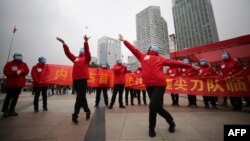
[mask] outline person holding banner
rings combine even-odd
[[[200,64],[199,73],[198,75],[203,78],[205,78],[209,76],[212,76],[216,74],[215,70],[211,67],[209,66],[206,59],[202,58],[201,60],[200,58]],[[205,108],[209,108],[209,101],[214,109],[218,109],[216,103],[217,97],[215,96],[203,96],[203,100],[204,102]]]
[[[138,89],[136,90],[135,91],[135,95],[133,96],[136,96],[138,100],[138,104],[140,105],[141,104],[140,93],[142,91],[144,105],[147,105],[146,96],[146,92],[147,91]],[[140,78],[141,76],[141,66],[139,66],[137,70],[136,69],[135,74],[139,76]]]
[[[5,101],[4,99],[2,110],[3,114],[3,118],[5,118],[9,116],[16,116],[19,114],[15,112],[15,107],[17,103],[18,99],[22,89],[25,85],[26,80],[25,77],[26,76],[28,75],[29,71],[29,69],[26,63],[22,61],[23,59],[22,54],[18,53],[15,53],[13,56],[13,60],[6,63],[3,70],[5,76],[7,77],[5,81],[6,94]]]
[[[130,92],[131,105],[133,106],[134,104],[134,91],[131,87],[131,86],[126,85],[126,83],[132,84],[131,83],[135,80],[128,78],[125,78],[129,80],[126,80],[125,84],[125,102],[127,107],[128,105],[128,96]],[[127,66],[127,71],[126,75],[132,75],[135,74],[131,72],[131,67],[129,66]]]
[[[227,52],[223,52],[221,58],[222,56],[222,60],[220,64],[219,75],[224,76],[222,77],[227,77],[232,76],[238,73],[243,70],[243,67],[238,60],[237,58],[233,59],[229,53]],[[238,96],[234,97],[229,97],[230,99],[231,104],[232,104],[234,112],[235,111],[241,111],[243,107],[243,102],[242,97],[237,97]],[[225,98],[224,98],[225,100],[227,99]]]
[[[79,112],[80,112],[80,108],[83,107],[86,114],[86,120],[89,120],[91,112],[88,106],[88,103],[86,97],[87,84],[87,80],[89,77],[89,73],[88,69],[89,67],[89,63],[91,59],[91,55],[89,49],[88,41],[90,37],[87,37],[85,34],[84,39],[84,48],[81,48],[79,52],[79,56],[76,56],[71,53],[68,46],[64,41],[64,40],[58,37],[57,36],[57,40],[63,44],[63,48],[66,55],[73,63],[73,70],[72,74],[73,80],[73,85],[75,89],[77,94],[74,108],[74,112],[72,115],[72,121],[74,124],[78,124],[78,120],[77,120]]]
[[[39,101],[40,93],[42,93],[43,107],[43,111],[48,111],[47,104],[47,94],[48,84],[46,84],[40,83],[40,82],[42,75],[43,69],[45,65],[46,61],[46,58],[44,57],[39,57],[38,59],[38,63],[32,67],[31,75],[33,80],[34,99],[34,103],[33,101],[34,107],[34,111],[37,112],[39,111]]]
[[[168,67],[167,74],[168,75],[171,77],[174,77],[180,75],[180,69],[175,67],[172,68],[171,66],[169,69]],[[171,93],[172,105],[173,106],[180,106],[179,103],[179,94],[177,93]]]
[[[125,106],[123,104],[123,95],[122,95],[124,90],[125,82],[125,75],[127,71],[126,66],[122,64],[122,60],[117,58],[116,63],[113,67],[114,75],[114,87],[113,94],[112,96],[110,105],[108,109],[112,109],[115,102],[117,93],[119,92],[119,107],[121,108],[125,108]]]
[[[184,68],[180,70],[181,75],[185,77],[186,76],[191,77],[189,76],[194,76],[198,74],[198,71],[196,69],[192,68]],[[198,108],[196,101],[197,101],[196,99],[196,95],[188,94],[188,103],[189,101],[188,107],[191,107]],[[183,63],[186,64],[191,64],[189,59],[185,58],[184,60],[183,58]]]
[[[108,88],[104,86],[99,86],[101,87],[96,87],[96,96],[95,107],[98,107],[99,105],[101,92],[103,91],[104,102],[105,102],[106,107],[108,107],[108,96],[107,92]],[[103,70],[107,70],[108,68],[107,69],[107,64],[106,63],[102,63],[101,66],[102,67],[98,70],[102,71]]]
[[[167,122],[169,125],[169,129],[168,129],[170,133],[174,133],[175,131],[175,127],[176,125],[173,118],[170,113],[163,108],[163,103],[162,105],[163,98],[166,88],[166,80],[165,76],[163,72],[163,66],[167,66],[181,68],[188,68],[192,67],[191,65],[187,65],[180,62],[164,58],[163,57],[159,55],[159,48],[155,45],[151,45],[149,46],[146,54],[140,51],[134,46],[123,38],[123,37],[120,33],[119,38],[119,40],[123,42],[128,49],[135,55],[140,62],[142,66],[142,78],[145,85],[150,99],[149,110],[149,136],[151,137],[155,137],[156,135],[155,130],[157,113],[163,117]]]

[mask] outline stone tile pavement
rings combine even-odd
[[[202,97],[198,97],[198,104],[199,108],[188,108],[186,96],[181,94],[180,101],[180,107],[175,107],[171,106],[171,102],[170,95],[165,95],[164,100],[164,107],[171,113],[175,120],[176,124],[176,132],[172,134],[168,132],[168,125],[159,115],[157,116],[156,137],[151,139],[148,135],[148,107],[145,105],[138,105],[135,98],[135,106],[127,106],[126,109],[122,109],[118,108],[118,98],[116,104],[112,110],[105,108],[103,103],[98,107],[105,112],[95,112],[96,108],[94,106],[95,98],[95,94],[87,95],[89,106],[92,112],[91,120],[87,121],[85,119],[85,114],[82,109],[79,115],[79,125],[73,125],[71,122],[71,115],[73,111],[75,96],[70,94],[49,96],[48,101],[49,112],[42,111],[42,103],[40,100],[40,112],[36,113],[33,110],[33,96],[28,92],[22,92],[17,105],[16,110],[19,114],[17,117],[10,117],[0,120],[0,141],[81,141],[85,140],[120,141],[145,141],[149,140],[160,141],[223,141],[223,124],[250,124],[250,114],[247,112],[233,112],[230,106],[225,107],[221,106],[217,110],[212,108],[208,109],[203,108]],[[0,94],[0,106],[2,109],[3,100],[6,94]],[[103,114],[105,115],[103,119],[93,118]],[[99,123],[104,123],[104,130],[100,129]],[[100,133],[107,137],[101,139],[97,137],[101,134]],[[109,91],[109,98],[111,98],[111,94]],[[246,107],[245,111],[250,111]]]

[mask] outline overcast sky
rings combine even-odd
[[[57,36],[62,37],[70,47],[70,49],[74,54],[78,54],[79,50],[82,47],[83,41],[82,35],[86,34],[92,37],[89,41],[91,55],[97,57],[97,40],[103,36],[108,36],[112,38],[118,38],[118,34],[122,33],[127,40],[132,41],[136,40],[136,28],[135,15],[149,6],[160,6],[162,15],[168,23],[168,30],[169,34],[174,33],[174,28],[172,12],[172,4],[171,0],[0,0],[0,75],[2,75],[3,66],[6,62],[11,40],[13,27],[17,26],[17,31],[15,34],[11,54],[11,60],[13,53],[18,52],[23,54],[24,61],[29,65],[30,69],[36,63],[39,56],[45,56],[48,63],[53,64],[71,65],[71,63],[65,56],[61,45],[56,39]],[[250,0],[211,0],[213,7],[220,40],[224,40],[243,35],[250,34],[250,20],[249,16],[250,10]],[[123,45],[122,54],[126,57],[122,58],[126,61],[127,56],[131,54]]]

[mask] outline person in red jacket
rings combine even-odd
[[[78,120],[77,120],[79,112],[80,112],[80,108],[83,107],[86,114],[86,120],[90,119],[90,114],[91,112],[88,106],[88,103],[86,97],[87,84],[87,80],[89,77],[89,73],[88,69],[89,67],[89,63],[91,59],[91,55],[89,51],[89,48],[88,41],[90,37],[87,37],[85,34],[84,39],[84,48],[81,48],[79,52],[79,56],[76,56],[71,53],[68,46],[65,43],[62,39],[57,37],[57,40],[63,44],[64,51],[66,55],[73,63],[73,70],[72,74],[73,80],[73,85],[75,89],[77,94],[74,108],[74,112],[72,115],[72,121],[74,124],[78,124]]]
[[[171,77],[179,76],[180,74],[180,69],[175,67],[170,67],[167,71],[167,75],[169,75]],[[179,94],[177,93],[171,93],[172,105],[175,106],[179,106]]]
[[[141,52],[134,46],[124,39],[122,35],[119,35],[119,40],[123,42],[128,49],[135,55],[140,62],[142,67],[142,77],[143,81],[146,86],[146,89],[150,99],[149,110],[149,136],[151,137],[155,137],[156,135],[155,130],[157,113],[163,117],[167,122],[170,126],[169,127],[169,132],[171,133],[175,132],[175,126],[176,126],[173,118],[169,112],[164,109],[162,104],[163,98],[165,91],[166,85],[166,81],[165,76],[163,72],[163,66],[177,67],[179,68],[183,67],[185,68],[192,67],[191,65],[187,65],[176,61],[164,58],[163,57],[159,55],[159,48],[155,45],[150,45],[146,54]]]
[[[33,66],[31,73],[31,74],[33,81],[34,98],[34,103],[33,101],[34,107],[34,111],[37,112],[39,111],[39,103],[38,105],[39,101],[40,93],[42,93],[43,105],[43,109],[44,111],[48,111],[47,104],[47,92],[48,84],[46,84],[40,83],[41,78],[42,76],[42,72],[46,62],[46,58],[44,57],[40,57],[38,58],[38,62],[37,64]]]
[[[130,100],[132,107],[134,104],[134,90],[130,87],[132,86],[127,86],[125,83],[125,102],[127,107],[128,105],[128,96],[130,93]],[[131,71],[131,67],[129,66],[127,66],[127,71],[126,75],[128,75],[132,74],[133,78],[134,77],[134,73],[132,72]],[[131,82],[130,81],[129,79],[129,82],[130,83],[133,83]]]
[[[144,90],[141,90],[135,89],[134,92],[135,93],[134,96],[137,97],[138,102],[139,106],[141,104],[140,93],[142,91],[142,93],[144,105],[147,105],[146,96],[146,91]],[[141,66],[139,66],[137,70],[136,69],[135,74],[139,76],[140,78],[141,76]]]
[[[186,76],[188,76],[189,77],[198,75],[198,71],[196,69],[192,68],[182,68],[184,69],[180,69],[180,71],[181,75],[185,77]],[[196,95],[188,94],[188,103],[189,101],[188,107],[193,107],[198,108],[196,100]],[[185,58],[184,60],[183,58],[183,63],[186,64],[190,64],[190,63],[189,59]]]
[[[205,77],[216,75],[216,73],[214,69],[208,65],[207,60],[203,58],[201,59],[200,60],[200,66],[199,73],[198,75],[203,78],[207,78]],[[216,96],[203,96],[203,100],[204,102],[205,108],[209,108],[209,101],[214,109],[218,109],[217,106],[216,102],[217,98]]]
[[[222,60],[220,64],[219,75],[226,77],[228,77],[238,73],[239,72],[243,70],[243,67],[238,60],[239,59],[233,59],[229,53],[227,52],[223,52],[222,55]],[[234,112],[235,111],[241,111],[243,107],[243,102],[242,97],[229,97],[230,99],[231,104],[232,104]],[[227,97],[224,97],[224,101],[223,105],[227,105]]]
[[[100,87],[96,87],[96,96],[95,107],[98,107],[99,105],[101,92],[103,91],[104,102],[105,102],[106,107],[108,107],[108,94],[107,93],[108,87],[102,86],[98,86]],[[108,70],[107,63],[103,63],[102,62],[101,67],[99,70]]]
[[[121,59],[117,59],[116,63],[113,67],[114,75],[114,87],[113,94],[111,99],[111,103],[110,104],[109,109],[112,109],[115,102],[117,93],[119,92],[119,107],[121,108],[125,108],[125,106],[123,104],[123,95],[122,95],[124,90],[125,82],[125,75],[127,71],[126,66],[122,64],[122,60]]]
[[[16,53],[13,56],[14,59],[13,60],[6,63],[3,71],[5,76],[7,77],[5,83],[6,92],[6,96],[3,105],[2,110],[3,114],[3,118],[5,118],[9,116],[16,116],[19,114],[15,112],[15,107],[22,89],[25,85],[26,80],[25,77],[29,73],[29,69],[26,63],[23,62],[22,54]]]

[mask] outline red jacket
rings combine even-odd
[[[163,56],[149,55],[145,54],[141,52],[135,47],[127,41],[124,41],[125,46],[134,54],[141,63],[142,67],[142,79],[146,86],[166,86],[166,81],[165,77],[163,73],[163,66],[167,66],[180,68],[184,67],[185,68],[191,67],[191,65],[186,65],[180,62],[179,62],[161,57]]]
[[[120,64],[116,64],[113,66],[114,76],[114,84],[125,84],[125,75],[127,71],[126,72],[126,67],[124,65]]]
[[[48,84],[41,84],[40,81],[42,75],[43,67],[44,69],[44,64],[38,63],[32,67],[31,75],[33,80],[33,87],[39,87],[48,86]]]
[[[89,63],[91,59],[91,55],[89,51],[89,46],[87,42],[85,42],[84,45],[84,55],[82,55],[76,56],[71,53],[67,45],[65,43],[63,47],[64,47],[64,51],[67,57],[74,63],[73,66],[73,71],[72,75],[73,79],[88,79],[89,77],[89,70],[88,72]]]
[[[227,76],[230,75],[232,75],[243,70],[243,68],[239,61],[236,59],[230,58],[226,60],[223,60],[220,64],[219,73],[220,73]]]
[[[179,76],[180,74],[179,68],[169,68],[167,71],[167,75],[174,77],[175,76]]]
[[[180,74],[183,76],[194,76],[198,75],[199,72],[197,72],[199,71],[193,68],[183,68],[181,69],[180,70]]]
[[[199,73],[200,76],[206,78],[204,77],[216,75],[216,73],[214,69],[208,65],[203,65],[205,66],[200,66]]]
[[[18,88],[22,87],[21,88],[25,86],[25,82],[26,82],[25,76],[28,75],[29,71],[29,69],[26,63],[13,60],[13,61],[8,62],[4,67],[4,75],[8,77],[7,78],[5,82],[5,87],[8,88],[15,88],[20,87]],[[21,70],[21,73],[18,75],[17,71],[20,70]]]

